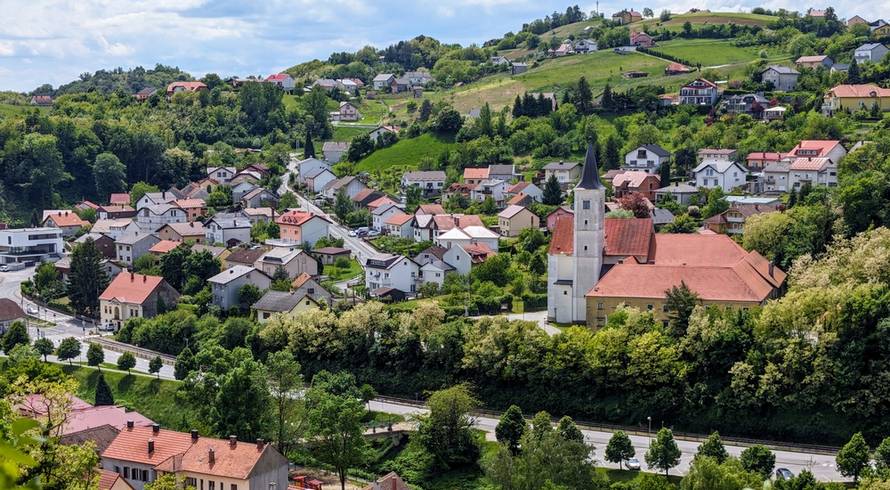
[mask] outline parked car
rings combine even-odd
[[[794,478],[794,474],[790,470],[786,468],[778,468],[776,471],[776,480],[789,480]]]
[[[351,230],[348,232],[348,236],[351,237],[355,237],[357,236],[357,232],[355,230]]]
[[[27,314],[32,315],[36,315],[38,314],[38,310],[35,306],[31,305],[30,304],[27,308]]]
[[[9,271],[9,267],[6,265],[0,265],[0,272],[7,272]]]
[[[380,235],[380,231],[376,230],[371,230],[367,233],[367,237],[375,237]]]
[[[631,458],[625,461],[625,465],[628,470],[637,470],[637,471],[641,469],[641,465],[639,460],[636,458]]]

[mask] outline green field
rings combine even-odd
[[[634,25],[651,25],[681,28],[684,23],[688,21],[693,25],[718,24],[756,25],[764,27],[778,18],[772,16],[738,12],[699,12],[676,15],[666,22],[661,22],[657,16],[658,12],[656,12],[656,17],[652,19],[647,19]]]
[[[332,264],[328,264],[324,265],[322,273],[327,276],[331,281],[338,282],[354,278],[362,274],[363,270],[359,263],[355,259],[349,258],[349,266],[342,268]]]
[[[760,48],[737,47],[729,40],[697,39],[684,39],[661,42],[658,43],[652,50],[686,60],[692,63],[700,63],[703,67],[742,63],[746,63],[759,59]],[[773,50],[767,52],[769,59],[776,60],[787,58],[783,53]]]
[[[359,104],[358,109],[362,117],[358,122],[362,124],[380,124],[388,115],[390,111],[388,106],[383,100],[375,100],[363,99],[361,103]]]
[[[426,133],[416,138],[404,139],[399,141],[390,147],[375,151],[370,155],[357,163],[355,169],[359,171],[378,171],[395,167],[401,167],[407,169],[416,168],[421,159],[425,157],[436,158],[443,150],[452,148],[455,144],[452,140]]]
[[[347,126],[343,125],[338,125],[333,127],[333,135],[331,139],[335,141],[350,141],[355,137],[360,135],[369,133],[371,129],[366,127]]]

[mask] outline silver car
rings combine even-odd
[[[790,470],[786,468],[778,468],[776,471],[776,480],[790,480],[794,478],[794,474]]]
[[[641,467],[640,461],[636,458],[631,458],[625,461],[625,465],[628,470],[634,470],[638,471],[642,468]]]

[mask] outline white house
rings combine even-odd
[[[854,52],[854,58],[858,64],[867,62],[878,63],[888,54],[888,48],[879,43],[867,43],[858,47]]]
[[[709,158],[703,160],[693,171],[695,177],[696,187],[703,188],[715,188],[720,187],[727,193],[736,188],[743,187],[746,183],[746,179],[748,171],[744,167],[730,159],[715,159]]]
[[[545,172],[545,182],[550,179],[551,176],[555,176],[560,185],[564,187],[568,185],[579,178],[581,173],[581,165],[577,162],[561,162],[552,162],[544,166],[543,168]]]
[[[117,261],[132,266],[135,260],[148,253],[151,247],[160,241],[159,237],[153,233],[149,233],[139,230],[128,232],[115,241],[116,253]]]
[[[494,202],[499,206],[503,205],[506,199],[507,184],[504,180],[496,179],[486,179],[479,183],[470,191],[470,200],[480,202],[484,201],[487,197],[491,197]]]
[[[468,226],[463,228],[455,227],[441,234],[435,238],[435,243],[439,246],[446,248],[454,246],[459,246],[476,245],[481,244],[486,246],[493,251],[499,250],[499,235],[483,226]]]
[[[226,183],[230,181],[237,173],[237,168],[233,167],[207,167],[206,172],[207,176],[212,179],[219,183]]]
[[[454,267],[444,261],[445,249],[433,246],[423,251],[412,259],[419,265],[419,278],[422,283],[436,283],[440,288],[443,286],[446,274],[457,271]]]
[[[543,191],[533,183],[525,181],[521,181],[507,188],[506,195],[510,197],[513,197],[519,194],[523,194],[529,196],[535,201],[540,202],[543,197]]]
[[[789,176],[788,180],[790,189],[799,190],[802,185],[807,184],[814,186],[828,186],[832,187],[837,186],[837,164],[833,162],[830,158],[818,157],[801,157],[793,160],[789,167]]]
[[[591,39],[582,39],[574,42],[574,51],[580,53],[587,53],[594,52],[598,50],[598,44],[595,40]]]
[[[358,193],[367,188],[366,184],[354,176],[345,176],[330,182],[324,186],[321,193],[324,198],[331,200],[335,199],[338,192],[343,189],[350,198],[354,197]]]
[[[235,265],[206,280],[211,284],[212,292],[212,303],[217,306],[225,310],[239,305],[239,293],[242,287],[248,284],[252,284],[261,290],[268,289],[271,284],[271,278],[264,273],[255,268],[242,265]]]
[[[789,191],[789,180],[790,163],[783,161],[768,164],[763,170],[763,178],[762,182],[763,192],[768,193],[784,193]]]
[[[385,90],[389,88],[392,83],[395,79],[394,75],[390,73],[383,74],[379,74],[374,77],[372,81],[372,85],[375,90]]]
[[[336,176],[330,169],[321,167],[311,171],[305,175],[304,184],[311,192],[318,194],[332,181],[336,180]]]
[[[681,87],[679,97],[679,103],[682,105],[698,105],[713,106],[718,100],[720,93],[719,87],[714,83],[708,80],[699,78]]]
[[[384,231],[386,228],[386,222],[391,216],[399,214],[404,214],[404,212],[400,205],[393,203],[389,203],[377,207],[371,212],[372,216],[372,228],[378,231]]]
[[[392,255],[381,259],[367,259],[365,266],[365,285],[370,292],[383,288],[390,288],[398,290],[404,293],[415,293],[418,279],[419,265],[411,259],[401,255]]]
[[[621,170],[642,171],[649,173],[658,173],[661,165],[670,161],[671,153],[660,146],[656,144],[647,144],[639,147],[631,151],[625,155],[625,162]]]
[[[158,204],[143,207],[138,211],[136,219],[140,226],[152,229],[156,229],[166,224],[186,222],[188,217],[186,212],[174,204]]]
[[[266,78],[266,82],[272,83],[280,88],[286,92],[290,93],[294,90],[295,86],[295,81],[289,74],[285,73],[280,73],[271,75]]]
[[[422,190],[425,195],[437,194],[441,193],[447,178],[444,171],[435,170],[437,171],[412,171],[404,173],[401,180],[401,186],[404,190],[411,186],[417,186]]]
[[[342,160],[343,156],[347,151],[349,147],[349,143],[340,141],[325,141],[322,150],[325,161],[333,163],[336,163]]]
[[[310,175],[315,174],[319,169],[331,170],[331,166],[328,162],[312,157],[300,161],[296,164],[297,170],[297,181],[301,184],[305,184],[305,179]]]
[[[384,222],[384,229],[387,234],[404,238],[413,238],[414,229],[410,226],[414,216],[403,212],[391,214]]]
[[[137,202],[135,208],[139,210],[145,207],[155,205],[168,204],[180,198],[171,192],[163,191],[161,192],[153,192],[145,193]]]
[[[397,126],[381,125],[372,130],[368,135],[373,142],[377,143],[383,134],[398,134],[399,129]]]
[[[0,264],[10,264],[30,262],[38,262],[52,258],[59,258],[64,252],[63,234],[62,229],[41,227],[37,228],[0,229]]]
[[[768,82],[772,84],[774,89],[778,91],[791,91],[795,89],[797,81],[800,75],[798,71],[789,67],[777,65],[770,65],[761,71],[761,78],[764,83]]]
[[[218,214],[204,223],[206,242],[210,245],[221,243],[228,247],[243,243],[249,243],[251,240],[250,233],[252,225],[249,219],[240,214]]]
[[[361,115],[356,106],[347,101],[341,101],[339,105],[338,111],[332,112],[330,114],[331,121],[357,121],[361,119]]]

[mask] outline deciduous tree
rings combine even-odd
[[[526,423],[520,408],[515,405],[511,405],[502,415],[495,429],[496,440],[501,443],[506,445],[515,456],[519,451],[519,444],[526,428]]]
[[[607,461],[619,464],[620,469],[623,462],[635,456],[635,450],[629,437],[624,432],[619,430],[614,433],[610,439],[605,450],[604,456]]]
[[[131,352],[127,351],[121,354],[117,361],[117,368],[123,370],[127,370],[129,375],[131,369],[136,366],[136,360],[134,355]]]
[[[665,427],[659,430],[657,434],[645,456],[645,460],[650,467],[664,471],[666,477],[670,469],[678,465],[681,453],[673,437],[672,431]]]

